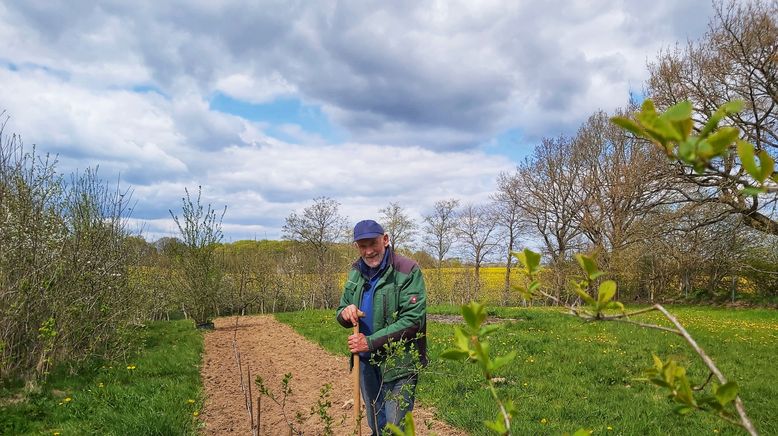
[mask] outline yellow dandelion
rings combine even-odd
[[[195,417],[199,416],[199,411],[194,411],[192,415]]]
[[[547,422],[548,422],[546,418],[542,418],[540,421],[541,424],[547,424]]]
[[[192,399],[188,399],[187,402],[189,404],[194,404],[195,402],[196,401]]]
[[[51,434],[54,436],[60,436],[61,433],[60,432],[56,432],[56,431]]]
[[[70,397],[65,397],[63,401],[64,403],[68,403],[72,401],[72,398]]]
[[[98,385],[99,388],[103,388],[105,387],[104,383],[100,382]]]
[[[136,369],[136,366],[134,365],[128,365],[127,368],[128,370],[132,370]]]
[[[613,429],[613,427],[611,426],[607,426],[607,430],[610,431],[614,430]]]

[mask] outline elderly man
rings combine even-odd
[[[388,422],[400,426],[406,413],[412,410],[419,367],[426,364],[426,294],[424,281],[419,267],[414,261],[393,252],[389,245],[389,237],[378,223],[371,219],[358,222],[354,228],[354,242],[360,257],[353,265],[347,280],[337,313],[337,321],[345,327],[360,326],[360,333],[348,337],[348,345],[351,353],[359,353],[361,389],[369,425],[374,435],[379,435]],[[364,311],[364,317],[358,317],[358,310]]]

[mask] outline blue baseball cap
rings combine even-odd
[[[357,223],[354,228],[354,241],[365,239],[374,238],[379,236],[383,236],[385,232],[382,226],[373,220],[364,220]]]

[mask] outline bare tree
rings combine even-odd
[[[423,236],[422,243],[436,259],[436,283],[439,287],[442,282],[441,269],[443,261],[454,242],[456,237],[455,233],[456,225],[456,209],[459,205],[459,200],[454,199],[435,201],[432,212],[428,215],[424,216]],[[453,295],[449,292],[449,302],[453,304]]]
[[[515,197],[519,190],[515,185],[518,181],[518,179],[505,172],[501,172],[498,176],[497,180],[498,192],[491,196],[493,204],[493,209],[495,213],[495,221],[501,233],[499,236],[505,243],[506,255],[506,268],[503,293],[502,298],[502,304],[507,305],[509,301],[511,286],[511,272],[514,261],[511,251],[517,249],[517,241],[518,237],[525,228],[525,223],[522,219],[518,198]]]
[[[468,288],[464,301],[471,301],[478,300],[481,285],[480,280],[480,269],[485,259],[494,251],[498,244],[496,236],[497,221],[493,210],[485,205],[477,205],[467,204],[458,215],[456,232],[461,243],[466,258],[473,262],[474,268],[472,294]]]
[[[326,197],[313,198],[313,204],[303,210],[302,215],[292,212],[286,219],[283,229],[283,238],[303,243],[310,249],[311,255],[315,257],[316,270],[320,286],[311,293],[311,307],[316,307],[317,300],[324,308],[329,308],[334,304],[337,297],[336,283],[334,274],[336,265],[338,265],[336,253],[332,245],[343,240],[343,235],[347,234],[348,228],[346,219],[339,214],[339,203],[333,199]]]
[[[581,161],[571,139],[567,137],[559,137],[554,139],[544,138],[534,151],[533,155],[524,160],[513,176],[514,180],[509,185],[513,190],[512,197],[522,212],[522,216],[534,234],[538,236],[543,243],[544,249],[551,257],[551,269],[554,276],[551,281],[554,294],[558,299],[567,283],[564,265],[570,258],[571,250],[580,248],[581,231],[578,218],[581,205],[579,193],[582,170]]]
[[[455,232],[456,226],[456,209],[459,205],[459,200],[455,199],[437,201],[434,205],[432,213],[424,217],[424,230],[425,234],[422,241],[425,246],[428,247],[437,260],[437,265],[438,269],[442,266],[442,262],[454,243],[456,236]]]
[[[764,150],[774,157],[778,156],[778,2],[758,0],[744,2],[726,0],[715,2],[715,14],[710,23],[708,32],[698,41],[691,41],[684,47],[662,52],[656,61],[649,65],[648,93],[660,110],[686,99],[693,103],[696,116],[695,129],[699,130],[721,104],[733,100],[745,101],[745,111],[732,115],[726,121],[740,129],[745,139],[753,143],[757,150]],[[679,183],[693,184],[697,188],[685,200],[697,203],[718,203],[726,206],[710,223],[725,219],[729,214],[741,215],[746,225],[762,232],[778,235],[778,221],[775,214],[775,206],[778,196],[774,194],[759,194],[743,191],[743,184],[748,178],[735,152],[729,158],[713,162],[700,175],[685,165],[676,165]]]
[[[381,218],[380,220],[385,230],[389,234],[392,251],[396,248],[410,248],[410,243],[415,233],[416,223],[407,215],[402,207],[397,203],[391,201],[388,206],[379,211]]]
[[[592,115],[579,130],[574,140],[574,146],[581,162],[578,217],[580,230],[591,242],[600,255],[601,262],[614,274],[620,274],[619,269],[609,261],[616,257],[623,265],[632,266],[635,259],[627,259],[628,255],[636,252],[626,250],[629,246],[657,236],[660,227],[645,224],[652,213],[661,211],[663,206],[675,203],[676,197],[670,189],[671,170],[660,150],[652,144],[634,138],[610,122],[607,114],[601,111]]]

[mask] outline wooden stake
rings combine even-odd
[[[250,427],[252,431],[252,436],[257,436],[257,434],[254,423],[253,418],[254,420],[253,407],[253,397],[251,383],[251,375],[250,364],[247,364],[248,380],[248,390],[247,395],[248,411],[250,423]]]

